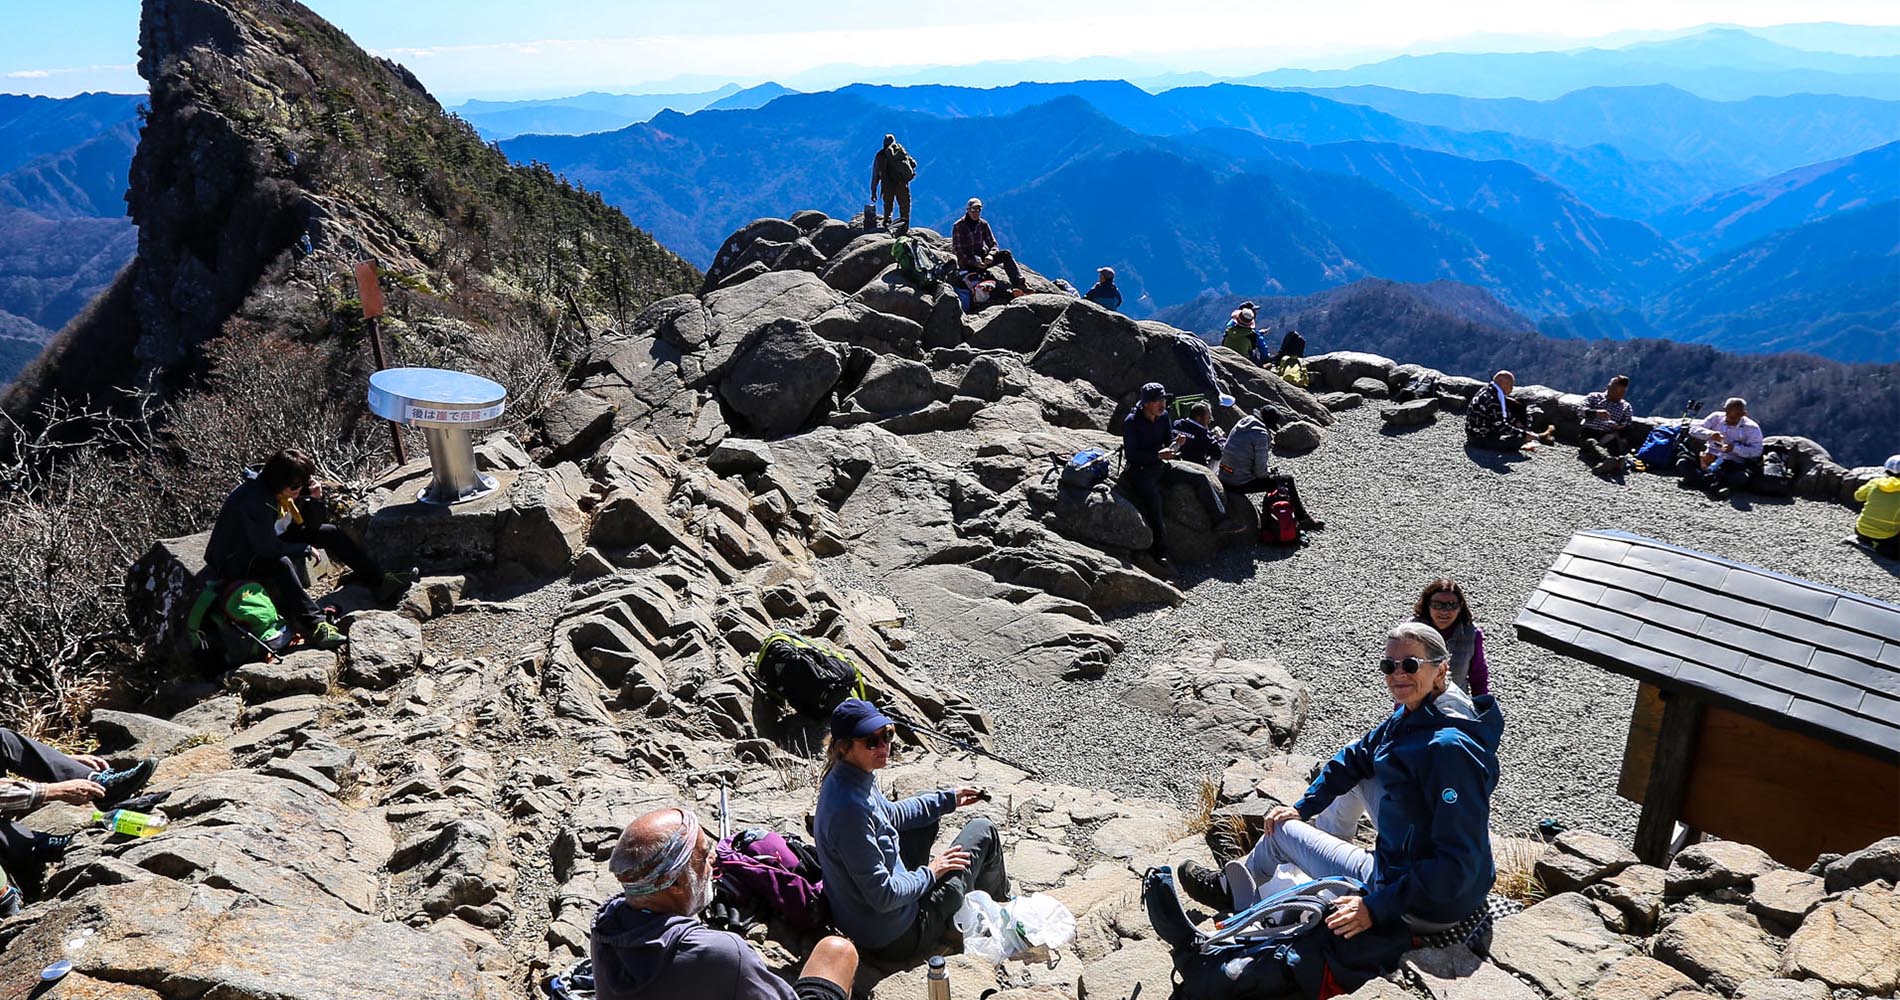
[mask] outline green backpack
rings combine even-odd
[[[890,253],[900,272],[907,279],[920,287],[944,280],[954,266],[954,262],[940,257],[936,251],[911,236],[901,236],[893,242]]]
[[[187,629],[199,649],[210,650],[210,635],[214,634],[228,664],[235,665],[257,661],[282,651],[293,639],[293,632],[262,584],[243,580],[221,585],[215,581],[208,583],[195,601],[187,620]]]

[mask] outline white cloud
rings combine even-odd
[[[25,70],[9,72],[5,74],[6,77],[16,79],[42,79],[51,76],[53,71],[43,70]]]

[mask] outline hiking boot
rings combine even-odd
[[[1610,477],[1620,474],[1624,471],[1623,458],[1612,457],[1596,465],[1593,471],[1600,476]]]
[[[107,770],[93,773],[89,779],[105,788],[105,795],[96,803],[101,807],[114,805],[138,793],[146,784],[154,773],[158,763],[156,758],[147,758],[128,768]]]
[[[1233,898],[1221,871],[1202,865],[1192,860],[1185,860],[1177,868],[1179,885],[1188,896],[1198,903],[1220,912],[1232,912]]]
[[[74,838],[75,834],[50,834],[40,833],[35,835],[32,856],[34,860],[43,863],[55,863],[61,860],[69,848]]]
[[[311,647],[323,650],[335,650],[341,648],[347,643],[347,639],[343,632],[335,625],[326,621],[316,625],[309,635],[307,641]]]

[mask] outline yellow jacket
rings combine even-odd
[[[1900,477],[1888,474],[1865,484],[1855,492],[1854,499],[1865,504],[1856,524],[1857,533],[1867,538],[1886,539],[1900,534]]]

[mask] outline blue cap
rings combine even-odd
[[[1167,398],[1167,392],[1165,386],[1158,382],[1149,382],[1142,386],[1140,392],[1140,401],[1144,404]]]
[[[887,726],[895,726],[894,721],[880,712],[878,708],[870,702],[862,699],[849,699],[840,703],[833,711],[830,728],[831,735],[836,738],[855,739],[866,737]]]

